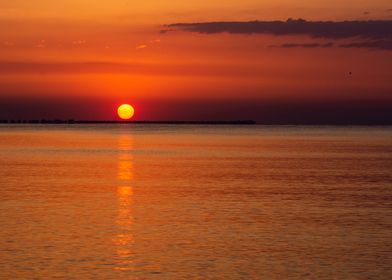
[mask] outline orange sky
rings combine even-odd
[[[328,101],[391,100],[392,83],[391,79],[392,51],[361,48],[341,48],[337,44],[349,43],[350,39],[333,40],[300,35],[279,36],[264,34],[236,34],[220,33],[208,35],[178,30],[166,33],[160,33],[165,24],[181,22],[239,21],[262,20],[285,20],[289,18],[303,18],[314,21],[321,20],[392,20],[391,1],[348,0],[344,1],[258,1],[254,0],[234,1],[162,1],[112,1],[72,0],[66,1],[22,0],[6,1],[0,0],[0,106],[6,106],[8,100],[30,100],[36,98],[86,100],[107,100],[115,104],[123,102],[135,103],[144,108],[135,117],[139,119],[181,117],[181,110],[171,117],[169,109],[157,108],[158,100],[170,107],[170,102],[176,106],[201,102],[206,106],[209,99],[215,106],[221,102],[270,102]],[[289,48],[278,47],[287,44],[326,44],[332,41],[336,47],[326,48],[301,47]],[[101,108],[92,118],[113,118],[111,108]],[[74,117],[65,109],[57,115],[50,113],[49,117]],[[24,116],[20,113],[2,113],[1,118]],[[195,113],[194,119],[204,119],[202,110]],[[216,118],[230,118],[226,111]],[[254,113],[245,117],[263,118]],[[37,118],[42,117],[34,110]],[[83,117],[83,110],[77,117]]]

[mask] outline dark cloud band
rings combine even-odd
[[[286,21],[261,21],[239,22],[214,22],[192,23],[177,23],[165,26],[169,30],[178,30],[208,34],[224,33],[239,34],[261,34],[284,35],[306,35],[317,38],[338,39],[342,39],[356,37],[371,39],[392,39],[392,20],[377,21],[373,20],[367,21],[343,21],[339,22],[331,21],[308,21],[301,19],[295,20],[289,19]]]

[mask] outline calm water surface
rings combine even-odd
[[[74,125],[0,125],[0,279],[392,279],[392,128],[342,127],[280,127],[252,126]]]

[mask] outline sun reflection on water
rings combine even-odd
[[[114,243],[118,261],[114,269],[122,271],[134,271],[134,266],[132,250],[132,245],[134,242],[132,230],[132,226],[134,221],[131,208],[133,203],[133,188],[132,184],[133,176],[133,157],[132,155],[133,143],[131,135],[120,135],[118,141],[118,148],[119,152],[118,159],[118,171],[117,175],[118,183],[117,191],[118,203],[118,213],[116,223],[118,227],[118,231],[113,240]]]

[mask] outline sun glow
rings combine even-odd
[[[122,105],[118,107],[117,112],[119,117],[124,120],[128,120],[132,118],[134,114],[134,109],[131,105],[127,104],[122,104]]]

